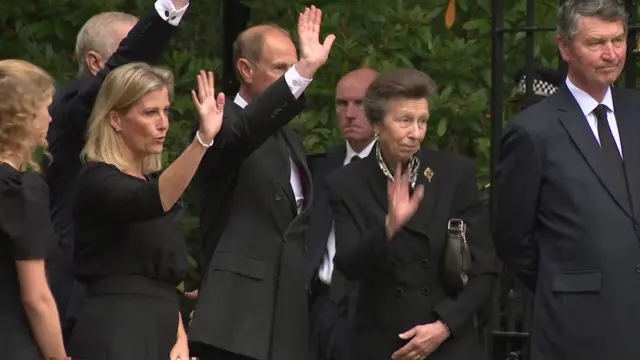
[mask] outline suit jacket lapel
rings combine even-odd
[[[276,143],[272,148],[274,161],[276,161],[280,166],[276,167],[274,175],[277,179],[279,185],[285,194],[290,204],[292,210],[296,215],[297,211],[297,207],[295,199],[295,195],[292,188],[290,178],[291,180],[291,165],[289,159],[289,152],[287,149],[288,146],[286,136],[281,129],[272,136],[272,140]]]
[[[330,148],[327,152],[327,164],[328,168],[327,174],[334,170],[339,168],[343,166],[346,155],[346,146],[344,144]]]
[[[311,174],[308,167],[302,144],[298,137],[288,126],[284,126],[281,131],[290,151],[288,154],[297,166],[300,174],[300,179],[303,187],[309,187],[303,189],[305,192],[305,196],[313,197],[313,191]],[[311,203],[312,199],[308,199],[307,204]],[[295,198],[294,196],[294,209],[295,207]],[[306,184],[304,180],[304,179],[306,179]]]
[[[388,189],[388,182],[386,177],[378,165],[376,155],[376,148],[379,144],[375,144],[368,157],[361,160],[366,163],[366,173],[362,174],[366,179],[368,185],[375,198],[385,213],[388,212],[388,197],[387,193]]]
[[[619,132],[628,187],[632,209],[636,214],[640,214],[640,189],[636,185],[640,180],[640,144],[638,143],[640,135],[640,129],[637,121],[634,121],[634,113],[637,113],[637,107],[635,108],[632,100],[625,96],[625,94],[613,89],[613,98],[615,111]]]
[[[609,169],[601,148],[590,127],[577,102],[566,86],[562,86],[553,98],[560,112],[560,121],[592,170],[606,189],[623,210],[632,215],[625,199],[626,195],[626,190],[614,178],[612,173]],[[623,113],[616,108],[616,118]]]
[[[426,151],[419,151],[418,156],[420,160],[420,166],[418,172],[418,177],[416,183],[416,189],[419,185],[424,186],[424,197],[415,215],[409,220],[405,226],[406,228],[423,234],[431,223],[430,219],[433,215],[437,206],[438,195],[437,192],[438,185],[442,176],[439,172],[438,164],[432,162]],[[431,180],[427,177],[427,168],[430,170]]]

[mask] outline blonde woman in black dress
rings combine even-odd
[[[48,110],[54,91],[54,80],[43,70],[32,64],[18,60],[1,60],[0,65],[0,333],[0,357],[13,360],[62,359],[66,357],[57,307],[49,287],[45,272],[45,259],[50,248],[54,247],[56,241],[50,221],[48,188],[38,174],[27,170],[29,165],[37,171],[38,167],[33,158],[36,148],[44,145],[50,118]]]
[[[192,142],[174,162],[160,174],[163,143],[169,127],[168,112],[172,95],[172,76],[170,72],[141,63],[132,63],[113,70],[106,78],[99,92],[89,123],[87,142],[83,152],[85,164],[78,178],[74,214],[76,245],[77,278],[87,286],[87,300],[71,336],[70,354],[75,357],[97,360],[128,360],[189,359],[188,343],[179,309],[176,287],[185,277],[187,252],[186,243],[177,225],[167,214],[186,189],[208,147],[212,146],[222,122],[224,95],[214,96],[214,74],[201,72],[198,76],[198,97],[193,93],[193,101],[200,115],[200,128]]]

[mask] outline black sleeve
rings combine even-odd
[[[80,174],[78,180],[76,197],[77,196],[75,212],[79,214],[89,213],[95,216],[105,217],[118,222],[134,222],[150,220],[164,215],[165,213],[162,205],[157,181],[146,181],[132,177],[123,173],[114,166],[104,163],[95,162],[85,165]]]
[[[336,243],[336,253],[334,259],[335,266],[350,280],[358,280],[372,273],[374,269],[384,263],[389,251],[389,243],[386,233],[385,222],[383,218],[375,227],[362,232],[357,226],[353,216],[343,199],[337,191],[331,189],[330,194],[330,203],[334,218],[334,222]]]
[[[0,230],[7,234],[12,244],[14,260],[26,260],[45,259],[49,248],[55,245],[55,237],[50,219],[49,206],[48,187],[38,174],[27,172],[18,176],[5,179],[0,196],[3,202],[0,208]]]
[[[471,160],[467,162],[462,170],[463,174],[454,194],[450,217],[461,219],[467,224],[467,239],[472,256],[472,270],[469,276],[469,281],[460,293],[455,298],[449,297],[434,307],[434,311],[450,329],[454,337],[459,331],[488,300],[497,274],[496,258],[489,226],[488,211],[479,200],[475,170]]]
[[[221,164],[225,165],[224,169],[238,166],[271,136],[284,126],[303,110],[306,103],[306,99],[304,93],[296,100],[283,75],[280,79],[266,89],[263,93],[253,100],[243,109],[232,115],[228,112],[226,107],[222,126],[213,146],[208,149],[198,171],[207,175],[214,174],[222,170]],[[233,101],[230,97],[226,101]]]
[[[539,155],[534,140],[527,131],[516,123],[512,122],[507,128],[501,140],[500,147],[500,157],[497,165],[495,190],[497,209],[495,216],[494,240],[497,252],[503,262],[520,277],[531,291],[535,291],[539,258],[538,248],[534,238],[539,193],[542,180],[542,168],[540,164]]]
[[[101,85],[108,74],[117,67],[133,62],[139,62],[156,63],[160,61],[164,52],[177,28],[162,19],[155,8],[151,8],[146,13],[137,23],[123,40],[114,54],[110,57],[102,70],[95,76],[86,76],[80,88],[71,98],[61,98],[59,102],[54,103],[51,108],[52,119],[56,122],[55,126],[61,126],[68,132],[67,137],[84,139],[87,123],[90,116]]]

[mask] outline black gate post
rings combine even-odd
[[[498,158],[499,140],[502,134],[503,112],[503,89],[504,83],[503,79],[504,75],[504,34],[503,30],[504,22],[504,4],[502,0],[493,0],[492,9],[492,57],[491,80],[491,144],[490,167],[490,184],[494,184],[495,176],[495,168]],[[491,303],[489,309],[489,319],[488,324],[489,328],[485,329],[486,359],[495,359],[494,340],[493,330],[499,328],[500,295],[499,284],[495,285],[491,298]],[[489,187],[490,195],[491,230],[493,228],[493,222],[495,210],[494,192],[495,186]]]
[[[239,85],[236,77],[235,68],[233,61],[233,44],[237,36],[245,29],[250,17],[250,9],[238,0],[224,0],[223,5],[223,92],[229,96],[237,92]]]
[[[626,0],[626,9],[629,15],[628,23],[627,42],[627,47],[625,67],[625,87],[630,88],[635,88],[637,75],[636,56],[637,38],[636,38],[638,26],[637,21],[637,5],[636,0]]]

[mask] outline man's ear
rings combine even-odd
[[[252,83],[252,80],[254,72],[253,66],[249,60],[242,58],[241,58],[237,61],[236,65],[239,74],[243,83],[250,84]]]
[[[116,132],[120,132],[122,129],[122,118],[118,112],[112,110],[107,115],[111,126]]]
[[[96,76],[98,72],[103,69],[105,64],[104,62],[101,55],[94,51],[89,51],[86,56],[85,59],[89,73],[93,75],[94,76]]]
[[[556,42],[560,53],[563,60],[566,62],[570,59],[570,50],[568,45],[566,44],[565,39],[563,39],[560,35],[556,35]]]

